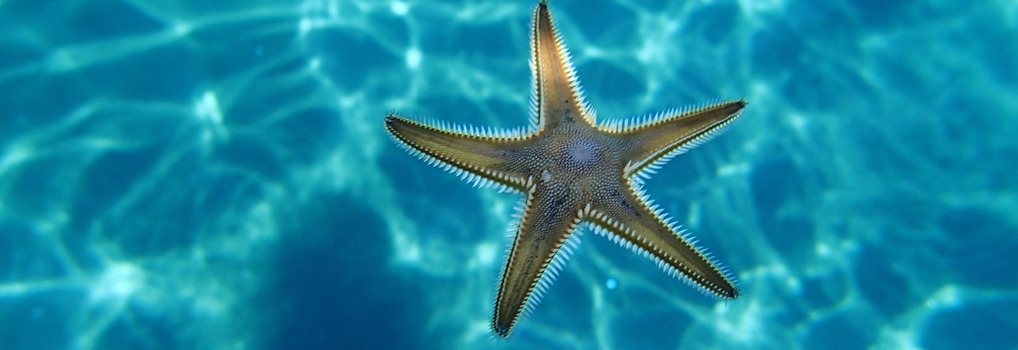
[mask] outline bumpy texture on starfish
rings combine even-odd
[[[666,161],[708,140],[737,117],[746,103],[740,100],[713,104],[691,109],[671,111],[635,121],[596,123],[594,111],[584,100],[567,51],[554,26],[546,2],[542,1],[534,11],[531,67],[533,72],[532,121],[529,130],[509,131],[478,130],[468,127],[426,125],[390,114],[385,119],[385,127],[394,138],[411,153],[477,184],[518,192],[524,195],[518,223],[499,282],[492,323],[492,330],[501,337],[507,337],[522,314],[532,309],[552,281],[576,242],[573,231],[585,221],[596,232],[655,261],[664,270],[706,293],[721,298],[736,298],[739,293],[726,271],[696,247],[694,241],[647,198],[642,189],[642,182]]]

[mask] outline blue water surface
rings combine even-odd
[[[742,296],[732,301],[715,300],[661,272],[648,260],[582,229],[582,243],[534,312],[505,341],[492,336],[488,324],[518,194],[476,188],[407,154],[388,138],[381,121],[387,112],[472,125],[511,129],[529,124],[529,26],[535,1],[438,1],[308,0],[301,1],[0,0],[0,349],[961,349],[1013,349],[1018,347],[1018,214],[1018,2],[790,0],[741,1],[553,0],[549,3],[589,99],[601,120],[619,119],[722,99],[748,100],[743,116],[726,134],[671,161],[645,186],[650,195],[738,278]]]

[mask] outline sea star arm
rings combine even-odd
[[[521,314],[535,305],[543,292],[551,283],[556,272],[554,268],[545,276],[550,264],[568,237],[579,223],[579,205],[575,195],[571,196],[561,191],[550,190],[541,185],[534,185],[527,193],[526,204],[522,213],[522,218],[508,252],[508,257],[499,281],[499,287],[495,301],[492,328],[500,337],[507,337]]]
[[[389,113],[385,120],[385,126],[391,135],[411,152],[419,155],[430,161],[437,161],[447,166],[447,170],[454,172],[461,170],[476,176],[472,179],[480,182],[484,180],[522,192],[526,190],[526,176],[511,169],[507,154],[517,150],[525,141],[522,136],[510,133],[495,135],[480,135],[454,131],[427,125],[397,116]]]
[[[586,210],[586,220],[596,225],[596,232],[607,236],[618,244],[632,249],[656,261],[663,270],[684,280],[704,292],[722,298],[736,298],[739,293],[731,279],[727,275],[712,259],[695,246],[695,242],[681,230],[677,232],[672,224],[660,214],[656,208],[648,207],[646,197],[629,188],[620,198],[596,202]]]
[[[630,160],[630,166],[626,170],[626,176],[632,176],[656,163],[666,161],[672,157],[709,140],[729,123],[737,118],[741,110],[747,103],[742,100],[715,104],[692,110],[665,114],[646,123],[638,126],[609,128],[607,131],[614,133],[627,141],[630,146],[623,155],[624,159]]]
[[[533,107],[537,120],[537,127],[539,132],[563,123],[572,122],[572,118],[582,117],[587,124],[594,125],[594,114],[585,101],[574,69],[571,62],[571,56],[563,43],[551,18],[550,12],[544,0],[535,8],[531,42],[532,48],[531,67],[533,75]]]

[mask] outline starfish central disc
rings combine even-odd
[[[567,151],[565,156],[567,166],[590,167],[596,165],[600,161],[603,156],[604,150],[598,147],[600,146],[591,140],[582,137],[578,137],[568,142],[566,146]]]

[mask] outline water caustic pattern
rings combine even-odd
[[[506,341],[492,339],[488,324],[516,196],[472,189],[436,169],[421,166],[386,138],[381,119],[390,110],[466,124],[511,128],[528,125],[528,33],[532,1],[341,1],[271,2],[59,1],[0,0],[0,349],[484,348],[687,349],[1013,348],[1018,345],[1018,280],[1010,258],[1018,248],[1017,156],[1018,112],[1018,6],[1012,1],[961,2],[801,1],[554,1],[550,4],[590,101],[604,120],[718,97],[752,102],[737,127],[709,144],[673,160],[645,185],[648,193],[734,271],[742,293],[738,299],[719,303],[659,272],[650,261],[588,233],[538,308]]]

